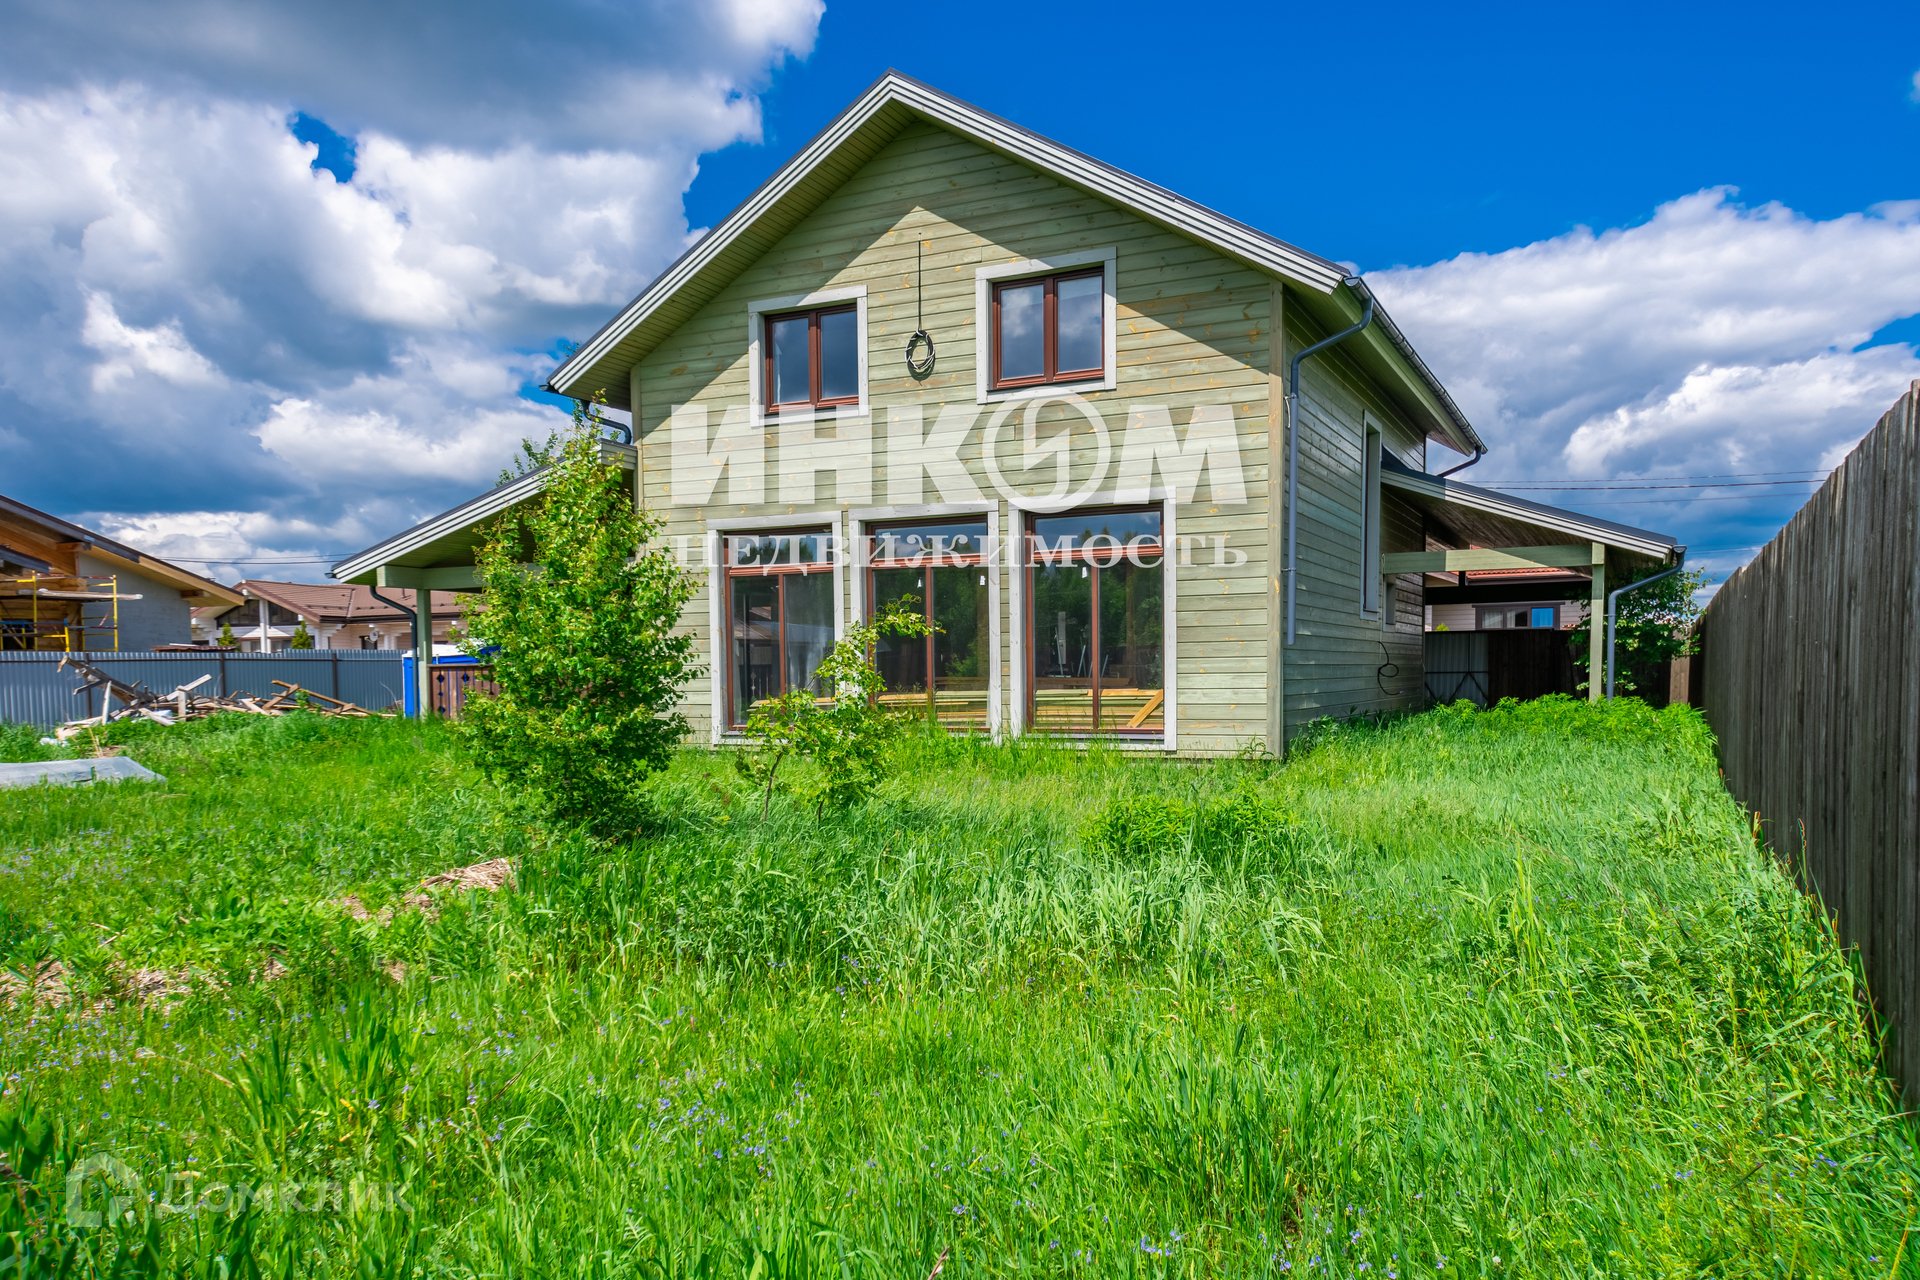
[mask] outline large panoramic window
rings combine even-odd
[[[764,392],[769,410],[854,404],[860,402],[857,306],[852,304],[765,318]]]
[[[813,675],[834,642],[834,593],[831,538],[824,530],[723,535],[727,586],[727,636],[730,724],[744,725],[755,703],[799,687],[812,689],[818,697],[828,695]]]
[[[1027,566],[1029,600],[1027,649],[1031,657],[1028,722],[1036,731],[1054,733],[1163,734],[1165,682],[1163,634],[1164,564],[1160,510],[1156,509],[1102,510],[1036,518],[1028,535]]]
[[[1098,269],[1010,281],[994,285],[990,315],[992,372],[990,385],[996,389],[1103,378],[1104,374],[1104,270]]]
[[[900,600],[933,622],[940,630],[924,638],[879,637],[875,663],[886,684],[881,703],[923,713],[951,729],[984,730],[988,727],[989,699],[990,615],[987,575],[987,521],[983,518],[883,525],[870,529],[868,599],[874,612]]]

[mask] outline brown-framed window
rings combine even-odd
[[[728,656],[728,723],[735,727],[745,724],[755,703],[799,687],[812,688],[817,697],[827,695],[813,674],[835,642],[832,534],[818,528],[721,535],[727,596],[725,645]]]
[[[854,404],[859,402],[859,341],[857,303],[764,317],[764,397],[769,410]]]
[[[1027,647],[1031,664],[1028,683],[1028,723],[1040,733],[1164,734],[1164,548],[1159,507],[1087,510],[1034,518],[1026,539]]]
[[[867,536],[867,591],[870,614],[903,599],[940,629],[925,637],[881,636],[876,643],[875,664],[884,681],[881,704],[919,711],[951,730],[984,731],[988,728],[991,618],[988,583],[988,521],[982,516],[875,525]]]
[[[993,285],[991,310],[991,388],[999,389],[1101,378],[1105,375],[1104,267],[1000,282]]]

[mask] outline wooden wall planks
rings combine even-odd
[[[1247,503],[1227,508],[1204,486],[1176,515],[1182,536],[1225,537],[1247,560],[1219,566],[1202,554],[1177,572],[1177,719],[1181,749],[1203,754],[1232,751],[1251,738],[1268,738],[1277,710],[1269,704],[1267,641],[1273,628],[1275,499],[1269,433],[1278,416],[1269,398],[1274,362],[1325,335],[1292,318],[1276,342],[1273,329],[1285,288],[1267,275],[931,125],[917,124],[882,148],[691,315],[636,367],[633,384],[645,503],[667,517],[667,536],[699,542],[712,519],[797,514],[778,501],[779,445],[768,440],[766,501],[751,507],[727,507],[720,490],[705,508],[674,508],[670,502],[670,450],[661,426],[677,404],[705,404],[717,412],[747,400],[746,301],[856,284],[867,288],[869,387],[875,444],[884,440],[887,407],[972,404],[980,338],[973,330],[976,267],[1111,245],[1117,247],[1117,389],[1085,392],[1115,433],[1136,397],[1168,404],[1181,425],[1195,404],[1231,403],[1243,464]],[[1401,579],[1389,618],[1361,613],[1358,552],[1362,440],[1370,416],[1397,457],[1416,466],[1424,463],[1424,439],[1357,366],[1336,348],[1306,363],[1302,387],[1300,644],[1288,653],[1286,723],[1293,729],[1314,716],[1419,704],[1421,687],[1420,578]],[[1022,685],[1013,667],[1015,613],[1012,574],[1002,581],[1002,695],[1010,722]],[[928,379],[909,377],[898,354],[923,317],[939,341],[939,362]],[[885,490],[876,479],[872,503],[843,501],[825,472],[811,511],[880,504]],[[701,733],[707,729],[710,673],[690,688],[684,709]],[[704,637],[709,611],[704,576],[684,625]],[[985,488],[978,431],[959,450],[960,461]],[[1077,449],[1070,473],[1076,486],[1091,470],[1091,452]],[[1408,514],[1393,507],[1395,549],[1407,535]],[[1404,676],[1383,683],[1376,671],[1388,657]],[[1040,415],[1049,428],[1072,413],[1056,405]],[[702,660],[719,670],[721,657],[705,637]],[[1003,531],[1013,513],[1002,503]]]
[[[1920,600],[1920,382],[1915,382],[1781,532],[1719,590],[1699,621],[1701,652],[1690,666],[1689,692],[1718,735],[1729,789],[1760,818],[1769,845],[1796,868],[1832,913],[1844,942],[1857,947],[1874,1001],[1890,1023],[1887,1067],[1903,1082],[1920,1070],[1920,815],[1920,626],[1915,625],[1915,603]]]

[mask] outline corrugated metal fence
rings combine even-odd
[[[1801,867],[1837,920],[1842,940],[1857,947],[1873,998],[1891,1023],[1888,1067],[1910,1086],[1920,1080],[1920,629],[1920,382],[1916,382],[1778,535],[1720,588],[1697,624],[1703,645],[1691,668],[1690,692],[1718,735],[1723,768],[1731,792],[1760,818],[1771,847]]]
[[[202,690],[222,696],[243,693],[266,697],[284,691],[270,683],[276,678],[377,711],[400,701],[404,692],[401,651],[304,650],[268,653],[104,651],[75,655],[122,681],[166,693],[205,674],[214,677]],[[0,652],[0,721],[23,722],[50,729],[69,720],[99,714],[99,692],[75,693],[85,681],[73,668],[59,669],[64,654],[53,652]]]

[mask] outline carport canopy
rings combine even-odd
[[[1679,562],[1686,550],[1670,537],[1413,470],[1388,454],[1383,457],[1379,480],[1425,514],[1430,549],[1381,555],[1381,572],[1386,575],[1522,569],[1572,570],[1589,573],[1590,618],[1604,617],[1609,574],[1625,583],[1635,569],[1664,567]],[[1599,672],[1605,667],[1606,649],[1603,627],[1590,627],[1589,671]],[[1589,680],[1589,697],[1598,700],[1602,682]],[[1432,542],[1457,544],[1432,548]]]
[[[543,491],[548,473],[545,467],[516,478],[333,565],[329,575],[339,581],[382,588],[406,588],[415,590],[414,644],[416,707],[422,718],[428,713],[432,646],[431,591],[477,591],[484,588],[475,566],[475,552],[485,539],[488,521]],[[632,445],[601,441],[601,461],[637,475],[639,454]]]

